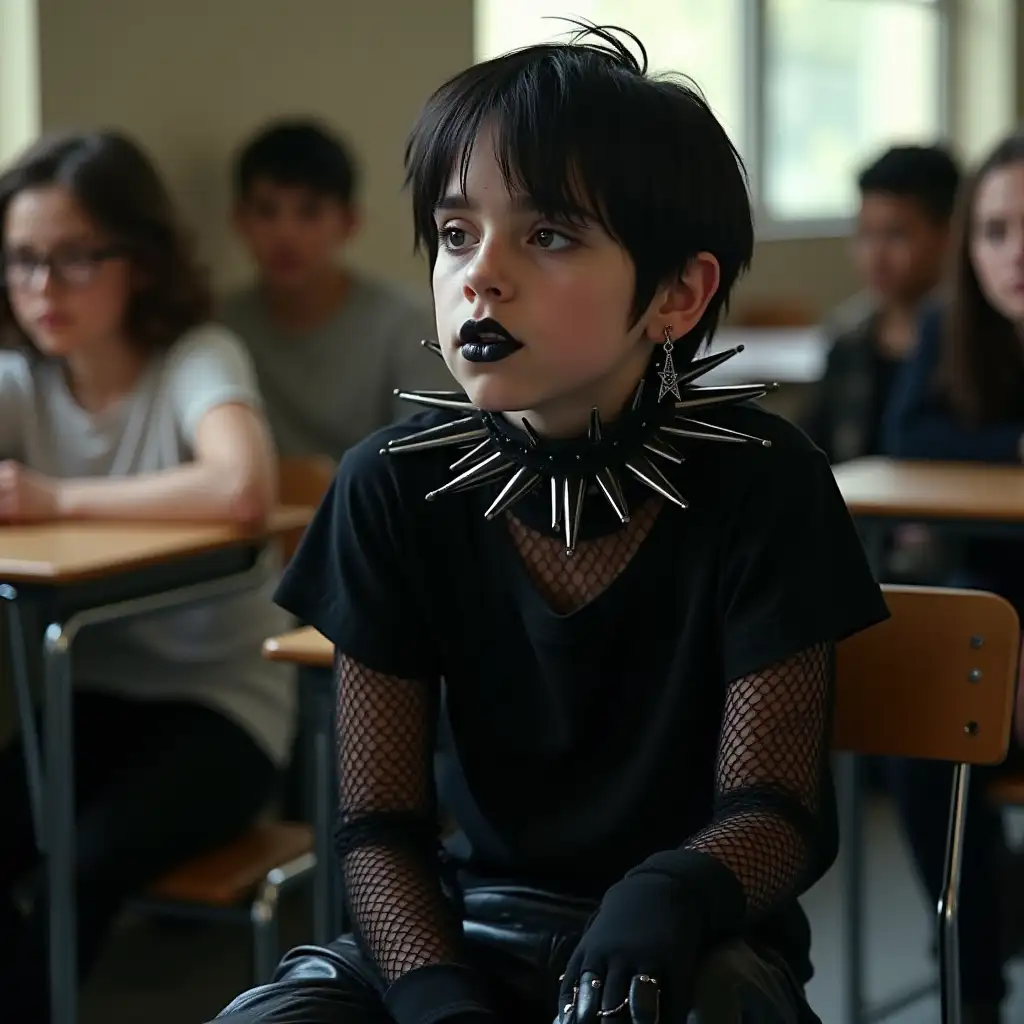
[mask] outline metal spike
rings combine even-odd
[[[620,482],[615,472],[610,467],[604,467],[595,473],[595,479],[607,502],[623,524],[628,523],[630,518],[627,504],[623,494]]]
[[[551,528],[553,532],[558,532],[561,524],[560,501],[561,486],[557,477],[551,476],[549,481],[550,485],[550,498]]]
[[[588,435],[589,441],[594,444],[599,443],[602,438],[602,425],[599,411],[595,406],[591,411]]]
[[[400,389],[395,389],[393,393],[398,398],[418,404],[430,407],[472,411],[476,407],[468,399],[464,393],[451,391],[407,391]]]
[[[684,372],[679,375],[677,383],[682,385],[694,380],[716,368],[743,351],[744,345],[739,345],[734,348],[716,354],[692,361]]]
[[[627,469],[631,471],[636,478],[657,493],[684,509],[688,508],[688,503],[679,493],[675,487],[653,463],[643,455],[640,455],[625,463]]]
[[[478,458],[494,449],[493,441],[489,438],[487,438],[474,447],[450,465],[449,469],[453,471],[466,468]]]
[[[415,451],[444,446],[454,446],[477,440],[487,435],[487,429],[477,416],[469,416],[423,430],[407,436],[389,441],[383,450],[387,452]]]
[[[516,465],[500,451],[496,451],[482,461],[472,466],[441,487],[426,494],[426,500],[430,501],[441,495],[473,488],[490,482]]]
[[[745,443],[746,439],[739,437],[731,437],[703,430],[688,429],[680,426],[665,425],[659,428],[660,432],[689,439],[738,443]]]
[[[443,359],[443,352],[438,340],[422,339],[420,345],[437,356]]]
[[[525,432],[527,433],[530,443],[532,447],[537,447],[541,441],[540,436],[535,429],[524,416],[522,420]]]
[[[565,477],[563,485],[563,510],[564,532],[566,547],[566,554],[571,556],[574,552],[582,515],[583,504],[586,492],[585,481],[582,477]]]
[[[679,417],[675,422],[677,425],[664,425],[659,430],[678,436],[705,440],[743,443],[754,442],[764,447],[771,447],[771,441],[720,426],[683,417]]]
[[[682,410],[694,408],[719,406],[737,403],[748,400],[761,398],[769,392],[777,389],[778,384],[758,384],[750,385],[706,387],[696,387],[685,390],[683,399],[675,403],[675,409]]]
[[[635,412],[639,410],[643,398],[645,383],[645,379],[641,378],[634,392],[631,407],[632,411]]]
[[[502,513],[532,490],[541,481],[541,475],[525,466],[519,468],[507,482],[494,501],[485,512],[485,518],[490,521]]]
[[[650,452],[677,465],[681,464],[685,461],[685,457],[676,451],[674,447],[666,441],[654,435],[653,435],[645,441],[643,447]]]
[[[490,435],[486,427],[479,427],[469,430],[464,430],[456,434],[415,441],[411,439],[401,439],[389,443],[385,451],[391,454],[448,447],[457,447],[467,444],[474,443]]]

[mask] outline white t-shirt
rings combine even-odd
[[[0,458],[13,458],[48,476],[64,478],[128,476],[173,468],[193,460],[196,427],[207,411],[227,403],[242,403],[263,411],[249,356],[236,337],[222,326],[204,325],[188,332],[150,362],[132,393],[96,415],[83,410],[69,393],[60,364],[15,351],[0,351]],[[277,554],[269,548],[262,560],[264,582],[259,588],[173,610],[82,629],[74,645],[73,668],[76,687],[115,692],[133,698],[195,701],[216,708],[244,727],[279,764],[286,760],[295,726],[295,673],[287,666],[266,662],[259,653],[264,639],[291,627],[290,617],[272,604],[271,596],[279,571]]]

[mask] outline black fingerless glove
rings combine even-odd
[[[598,1011],[640,1024],[655,1024],[660,1018],[683,1021],[689,1011],[697,965],[709,946],[738,931],[745,915],[745,898],[738,880],[722,863],[707,855],[691,851],[671,851],[655,855],[634,869],[608,890],[568,963],[560,991],[559,1021],[577,1024],[603,1024]]]

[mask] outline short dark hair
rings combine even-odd
[[[210,316],[212,301],[207,279],[194,259],[192,249],[169,194],[151,160],[135,142],[114,130],[46,136],[31,146],[0,176],[0,227],[14,198],[25,190],[58,186],[67,189],[91,220],[127,252],[141,283],[129,300],[125,327],[130,340],[147,348],[165,347]],[[0,335],[9,327],[16,327],[7,291],[0,288]]]
[[[961,178],[961,173],[957,161],[947,149],[941,146],[908,146],[891,147],[861,171],[858,177],[858,187],[862,196],[873,193],[880,193],[909,198],[917,201],[934,220],[944,222],[950,219],[954,211]]]
[[[275,122],[267,126],[247,142],[240,151],[235,161],[234,182],[236,197],[244,199],[257,179],[264,178],[280,185],[302,187],[333,198],[346,205],[351,205],[355,200],[358,183],[358,169],[350,149],[340,137],[318,122],[307,119],[289,119]]]
[[[1024,356],[1017,327],[992,305],[982,290],[972,258],[972,239],[976,200],[980,186],[991,173],[1015,164],[1024,164],[1024,130],[1018,130],[998,142],[969,178],[960,197],[953,236],[953,271],[950,303],[945,319],[938,385],[957,417],[963,422],[973,425],[1003,421],[1015,415],[1024,385]]]
[[[569,43],[530,46],[468,68],[442,85],[428,100],[413,129],[406,147],[406,184],[411,188],[416,246],[427,251],[433,267],[439,247],[433,212],[457,168],[464,184],[474,140],[484,126],[494,126],[498,161],[509,187],[524,190],[546,216],[574,219],[590,215],[631,254],[636,270],[633,318],[641,316],[659,287],[704,250],[713,254],[720,264],[720,286],[690,337],[695,349],[713,334],[737,278],[749,266],[753,245],[752,215],[743,161],[702,95],[688,80],[647,74],[647,54],[637,37],[623,29],[573,21],[577,30]]]

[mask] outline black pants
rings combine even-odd
[[[76,802],[75,879],[79,973],[83,977],[93,965],[109,928],[126,901],[177,864],[241,833],[263,809],[273,793],[278,774],[270,758],[242,728],[215,711],[193,703],[133,701],[110,695],[82,692],[73,697]],[[45,1022],[48,1018],[45,869],[35,847],[22,748],[19,740],[0,753],[0,1006],[5,1019]],[[28,881],[32,910],[27,920],[16,908],[10,894],[13,885]]]
[[[484,910],[476,919],[465,917],[464,932],[469,955],[491,989],[491,1001],[509,1024],[552,1024],[558,1013],[559,976],[587,919],[576,906],[570,909],[571,932],[549,923],[558,912],[557,899],[544,896],[543,901],[494,889],[466,893],[467,910],[474,901]],[[343,936],[324,948],[303,946],[290,952],[281,963],[272,982],[241,995],[216,1019],[221,1024],[393,1024],[382,1003],[383,985],[378,973],[351,936]],[[686,1024],[821,1024],[803,999],[803,993],[782,962],[738,942],[711,953],[700,968],[695,984],[694,1008]],[[662,1016],[662,1024],[685,1024],[680,1020]],[[544,921],[535,911],[544,902]]]

